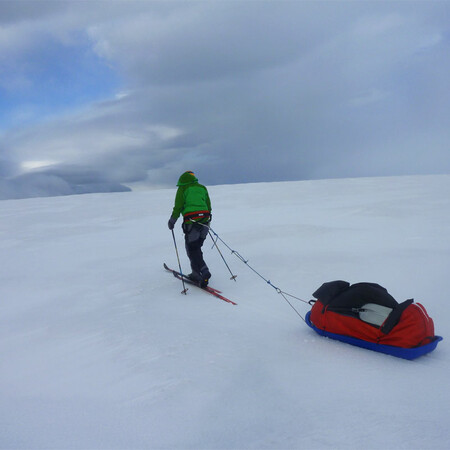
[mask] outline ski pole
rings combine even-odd
[[[186,295],[188,288],[186,288],[183,277],[179,255],[179,254],[176,242],[175,235],[173,229],[171,230],[172,232],[173,240],[177,257],[180,273],[182,275],[181,282],[182,280],[183,290],[181,293]]]
[[[215,246],[219,253],[222,259],[231,275],[231,278],[229,279],[236,281],[236,279],[237,275],[234,275],[226,261],[222,253],[217,244],[216,239],[215,241],[209,229],[208,227],[208,233],[211,238],[213,242],[213,246]]]

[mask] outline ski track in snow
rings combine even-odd
[[[446,346],[450,331],[447,279],[450,267],[450,175],[247,184],[209,187],[213,208],[213,229],[256,270],[282,290],[307,300],[323,282],[340,279],[353,283],[367,281],[382,284],[399,302],[411,297],[423,304],[435,322],[436,333],[445,337],[434,352],[411,362],[322,338],[306,326],[279,294],[218,242],[238,281],[234,282],[209,239],[203,251],[213,273],[211,285],[239,304],[235,307],[193,287],[183,296],[181,282],[165,271],[162,263],[178,268],[168,221],[176,189],[169,190],[0,201],[0,361],[0,449],[61,449],[112,448],[135,449],[447,449],[450,438],[448,423],[450,404],[448,384],[450,356]],[[188,268],[179,221],[176,232],[183,268]],[[303,317],[310,306],[293,299],[293,305]]]

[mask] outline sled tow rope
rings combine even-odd
[[[212,228],[207,225],[203,225],[208,227],[211,238],[212,238],[212,233],[215,237],[215,239],[213,238],[214,245],[220,253],[222,258],[227,266],[228,267],[224,258],[217,245],[217,241],[219,241],[234,255],[250,269],[270,286],[275,289],[276,292],[281,295],[288,304],[303,321],[306,319],[303,317],[289,300],[288,297],[292,298],[307,304],[311,304],[307,301],[282,290],[273,284],[270,280],[266,278],[249,264],[247,259],[246,259],[237,251],[231,248]],[[232,279],[236,279],[236,276],[233,276]]]

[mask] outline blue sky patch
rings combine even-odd
[[[8,74],[9,80],[4,80],[0,85],[0,130],[35,123],[50,116],[72,110],[94,102],[112,97],[120,88],[121,83],[120,78],[112,66],[93,52],[87,39],[76,40],[76,45],[63,45],[53,40],[47,39],[31,52],[20,56],[20,60],[16,60],[11,65],[14,69]]]

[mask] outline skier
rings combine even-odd
[[[185,237],[185,242],[186,252],[190,262],[192,273],[188,275],[188,278],[197,283],[202,287],[207,287],[211,274],[203,258],[202,246],[208,234],[211,217],[211,204],[208,192],[206,187],[200,184],[192,171],[187,171],[181,175],[177,183],[178,189],[176,194],[174,207],[170,218],[168,222],[168,228],[172,231],[180,214],[184,215],[182,227]]]

